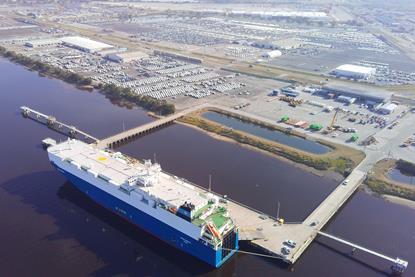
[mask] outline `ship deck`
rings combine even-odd
[[[98,174],[98,177],[115,186],[120,186],[124,183],[131,177],[136,176],[142,171],[146,169],[145,165],[137,160],[131,163],[132,159],[125,156],[117,156],[125,158],[118,158],[111,156],[109,152],[97,148],[77,140],[68,140],[68,141],[49,147],[48,151],[56,155],[62,159],[82,169]],[[184,180],[162,171],[159,175],[159,180],[156,185],[144,187],[135,185],[136,189],[144,191],[153,196],[164,201],[177,208],[185,202],[191,202],[197,209],[206,205],[208,200],[207,192],[198,187],[192,185]]]

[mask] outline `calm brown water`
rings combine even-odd
[[[100,94],[80,91],[60,81],[43,78],[16,65],[0,59],[0,124],[2,132],[0,139],[0,276],[99,276],[122,275],[147,276],[327,276],[379,276],[389,272],[390,263],[358,252],[352,259],[348,254],[351,249],[322,238],[313,243],[296,265],[290,270],[275,261],[242,254],[237,255],[217,271],[170,247],[111,214],[88,199],[71,186],[48,162],[46,154],[40,147],[40,141],[47,136],[59,139],[65,138],[32,121],[21,118],[18,107],[25,105],[57,117],[99,137],[103,137],[121,130],[124,122],[126,129],[152,120],[140,109],[129,110],[112,104]],[[336,182],[313,175],[269,156],[229,143],[216,140],[194,129],[178,125],[173,125],[121,147],[120,150],[140,158],[153,158],[154,152],[164,169],[202,185],[207,184],[208,174],[213,174],[213,189],[230,197],[268,213],[276,214],[276,202],[281,201],[281,214],[289,221],[301,220],[335,187]],[[415,210],[391,204],[359,191],[327,227],[327,231],[391,255],[398,255],[410,261],[410,266],[406,276],[415,276],[415,271],[411,263],[415,257]],[[247,245],[243,244],[244,249],[253,250]]]
[[[328,152],[332,149],[315,141],[309,140],[282,132],[283,131],[273,130],[269,129],[250,122],[245,122],[237,118],[225,115],[217,112],[210,111],[202,114],[203,117],[210,120],[221,124],[227,127],[243,131],[250,134],[273,141],[276,141],[283,144],[305,151],[316,154],[323,154]]]
[[[407,174],[404,172],[403,172],[397,168],[393,168],[389,171],[388,176],[389,178],[395,181],[412,185],[415,185],[415,176],[413,175]]]

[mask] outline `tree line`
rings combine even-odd
[[[50,65],[40,61],[21,54],[19,54],[13,51],[8,51],[3,47],[0,46],[0,53],[5,57],[12,61],[20,64],[25,66],[30,69],[38,72],[42,74],[58,78],[72,84],[83,85],[92,85],[92,79],[84,77],[79,74],[71,72],[70,71],[61,69],[55,66]]]
[[[24,55],[23,54],[19,54],[13,51],[9,51],[0,45],[0,54],[12,61],[25,66],[30,69],[45,75],[57,78],[69,83],[82,86],[92,85],[92,79],[73,72],[56,67]],[[95,86],[102,93],[114,100],[126,100],[155,113],[163,115],[171,114],[175,112],[175,106],[169,103],[165,100],[161,100],[155,99],[149,96],[136,94],[129,88],[124,88],[111,84],[101,84],[101,83]]]

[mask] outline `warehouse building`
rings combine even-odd
[[[377,112],[381,113],[382,114],[387,115],[393,113],[394,111],[397,107],[397,105],[393,103],[385,103],[377,108]]]
[[[343,64],[332,71],[331,73],[337,77],[343,77],[351,79],[368,79],[373,76],[376,72],[376,68],[370,67],[360,66],[349,64]]]
[[[99,51],[98,51],[95,53],[103,57],[104,57],[110,54],[115,54],[123,52],[126,52],[128,49],[125,47],[116,48],[114,47],[115,48],[106,49]]]
[[[345,103],[349,105],[354,103],[356,100],[356,98],[354,97],[347,96],[343,95],[339,95],[336,99],[337,101]]]
[[[282,55],[281,51],[277,50],[273,50],[273,51],[266,52],[261,55],[264,58],[271,59],[279,57]]]
[[[375,106],[381,103],[389,102],[391,97],[391,93],[387,91],[379,89],[365,88],[355,86],[349,87],[338,85],[328,85],[322,87],[317,93],[321,95],[330,98],[332,96],[336,98],[340,97],[339,100],[356,98],[353,101],[367,104],[371,106]]]
[[[300,92],[294,88],[290,86],[286,86],[286,87],[281,88],[281,93],[285,95],[285,96],[292,97],[296,97],[300,95]]]
[[[138,51],[133,51],[135,52],[129,52],[111,53],[106,55],[105,58],[111,61],[121,63],[127,63],[133,61],[142,59],[148,57],[148,56],[146,53]]]
[[[66,37],[62,38],[62,41],[64,45],[86,52],[90,53],[94,53],[101,50],[113,48],[113,46],[108,44],[92,40],[91,39],[77,36],[73,36],[71,37]]]

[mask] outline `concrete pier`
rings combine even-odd
[[[276,219],[265,215],[259,212],[235,203],[229,202],[228,207],[229,211],[236,224],[240,227],[240,236],[241,240],[249,240],[253,244],[259,247],[265,252],[279,256],[285,261],[292,264],[297,260],[315,238],[319,231],[342,206],[362,182],[365,176],[362,171],[356,170],[348,177],[348,185],[340,184],[303,222],[293,223],[279,224]],[[284,241],[289,239],[295,241],[298,245],[291,250],[291,254],[285,255],[281,252]]]
[[[112,148],[118,144],[128,141],[142,135],[153,131],[159,128],[163,127],[172,123],[176,120],[185,115],[204,108],[209,107],[206,105],[200,105],[182,111],[174,114],[154,121],[134,128],[130,129],[109,137],[97,142],[97,147],[100,148],[108,148],[106,147]]]
[[[57,120],[54,116],[46,115],[23,105],[20,109],[23,116],[31,119],[46,125],[50,128],[58,132],[73,138],[80,137],[90,143],[95,143],[100,140],[96,138],[87,133],[80,130],[73,126],[68,125],[62,122]]]

